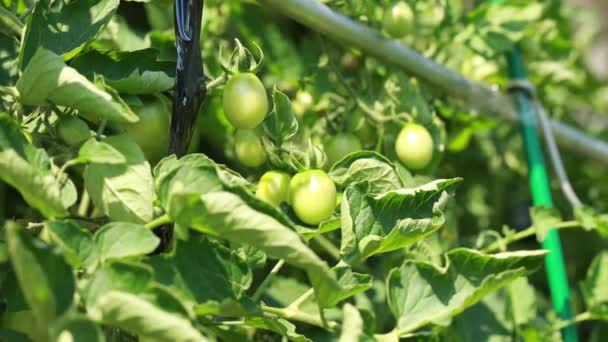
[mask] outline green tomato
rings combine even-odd
[[[297,217],[302,221],[311,225],[315,225],[330,218],[335,209],[337,197],[335,184],[327,174],[321,170],[308,170],[296,174],[292,179],[289,185],[289,196],[291,204]]]
[[[414,16],[413,11],[407,3],[403,1],[399,1],[385,11],[384,18],[384,28],[389,35],[394,38],[402,38],[410,31],[413,26]]]
[[[123,125],[129,135],[140,147],[149,161],[154,164],[168,154],[170,128],[171,122],[171,111],[169,106],[161,99],[156,97],[142,99],[143,106],[133,108],[139,117],[139,121],[135,123],[129,123]]]
[[[433,138],[427,129],[421,125],[413,123],[407,123],[401,130],[396,140],[395,145],[396,152],[399,159],[407,168],[415,171],[420,170],[427,166],[432,159],[433,155]]]
[[[351,153],[358,151],[362,149],[361,143],[357,137],[351,134],[347,133],[339,133],[331,138],[328,143],[324,146],[325,152],[327,156],[329,166],[331,166],[340,160],[345,156]]]
[[[238,130],[235,135],[234,139],[236,159],[245,166],[255,168],[261,166],[266,160],[266,155],[259,136],[252,130]]]
[[[256,197],[278,208],[281,202],[288,202],[288,193],[290,180],[291,180],[289,175],[285,173],[277,171],[268,171],[262,175],[258,183],[256,194]]]
[[[252,129],[259,125],[264,119],[268,110],[268,100],[266,91],[262,83],[256,75],[251,73],[242,73],[231,77],[224,87],[223,96],[223,107],[225,115],[229,122],[235,127],[239,129]]]
[[[64,141],[67,145],[72,146],[78,145],[82,143],[91,137],[91,132],[86,122],[76,116],[65,116],[58,120],[56,126],[57,132],[62,141]]]

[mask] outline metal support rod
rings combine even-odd
[[[394,65],[411,75],[441,90],[447,95],[460,99],[463,107],[474,110],[482,115],[493,115],[499,118],[514,122],[519,120],[515,107],[511,99],[507,94],[492,90],[483,84],[469,80],[463,76],[421,55],[414,50],[394,40],[382,36],[374,30],[347,17],[333,11],[327,6],[316,0],[257,0],[262,4],[290,17],[296,21],[346,46],[357,48],[368,55],[372,56],[385,63]],[[585,156],[608,164],[608,143],[591,137],[573,127],[551,120],[551,126],[556,138],[561,145],[579,155]]]
[[[517,88],[514,92],[516,100],[518,112],[520,116],[522,133],[529,172],[529,180],[534,206],[553,207],[550,185],[544,162],[542,149],[537,131],[535,107],[532,100],[526,92]],[[552,229],[542,242],[542,247],[550,251],[545,260],[547,277],[554,309],[562,320],[568,321],[572,319],[572,315],[568,280],[558,230]],[[507,55],[510,77],[515,80],[525,80],[525,71],[522,58],[517,48]],[[561,330],[565,342],[576,342],[578,339],[575,325],[570,325]]]

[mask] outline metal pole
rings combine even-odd
[[[520,118],[525,150],[529,171],[529,180],[534,206],[553,207],[550,187],[540,142],[537,132],[535,109],[532,100],[524,90],[515,90],[514,93]],[[553,305],[560,318],[567,321],[572,319],[572,315],[569,288],[565,265],[558,231],[554,229],[550,231],[542,242],[542,246],[551,252],[545,258],[546,271]],[[525,71],[522,58],[517,48],[507,55],[510,77],[515,80],[526,80]],[[578,339],[575,325],[570,325],[561,331],[565,342],[576,342]]]
[[[494,91],[480,83],[469,80],[463,76],[421,55],[416,51],[393,40],[382,36],[374,30],[347,17],[333,11],[328,7],[316,0],[257,0],[262,4],[288,16],[311,29],[319,32],[334,40],[347,46],[355,47],[385,63],[394,65],[411,75],[440,89],[446,94],[462,100],[462,105],[484,115],[489,114],[510,121],[515,121],[519,120],[513,103],[508,95],[498,91]],[[555,137],[561,145],[576,153],[608,164],[608,143],[595,139],[576,129],[553,120],[551,124]]]

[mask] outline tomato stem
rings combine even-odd
[[[510,235],[496,241],[485,248],[483,250],[484,253],[490,253],[498,251],[505,250],[507,245],[518,241],[534,235],[537,233],[537,229],[534,225],[528,228],[512,235]],[[580,227],[580,222],[573,220],[571,221],[565,221],[555,225],[551,229],[556,229],[573,228]]]
[[[151,230],[153,230],[164,225],[168,224],[172,222],[171,218],[166,214],[163,215],[154,219],[146,224],[145,223],[145,227]]]
[[[283,259],[280,259],[271,270],[269,273],[256,290],[252,297],[253,300],[256,301],[260,298],[274,277],[279,271],[281,269],[285,262]]]
[[[328,321],[326,326],[323,325],[323,323],[319,317],[315,316],[299,310],[295,310],[291,308],[280,308],[267,306],[262,304],[261,308],[263,312],[289,320],[297,321],[318,327],[326,329],[330,331],[334,331],[338,326],[337,322],[332,321]]]

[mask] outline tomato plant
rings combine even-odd
[[[571,341],[575,332],[581,341],[606,341],[608,252],[608,187],[605,178],[607,124],[601,112],[608,112],[607,87],[602,61],[593,64],[601,49],[593,41],[605,32],[600,15],[560,1],[333,0],[183,1],[140,1],[125,3],[112,0],[37,1],[2,0],[0,11],[0,341],[455,341]],[[540,104],[552,121],[559,150],[533,138]],[[515,46],[526,56],[522,64],[536,91],[523,81],[511,82]],[[549,171],[542,204],[533,185],[543,178],[542,160],[559,166],[556,149],[566,170]],[[560,242],[565,258],[557,289],[552,268]],[[526,109],[523,124],[502,119],[518,117],[518,109]],[[195,8],[204,7],[200,36]],[[532,147],[539,153],[528,158],[523,151]]]

